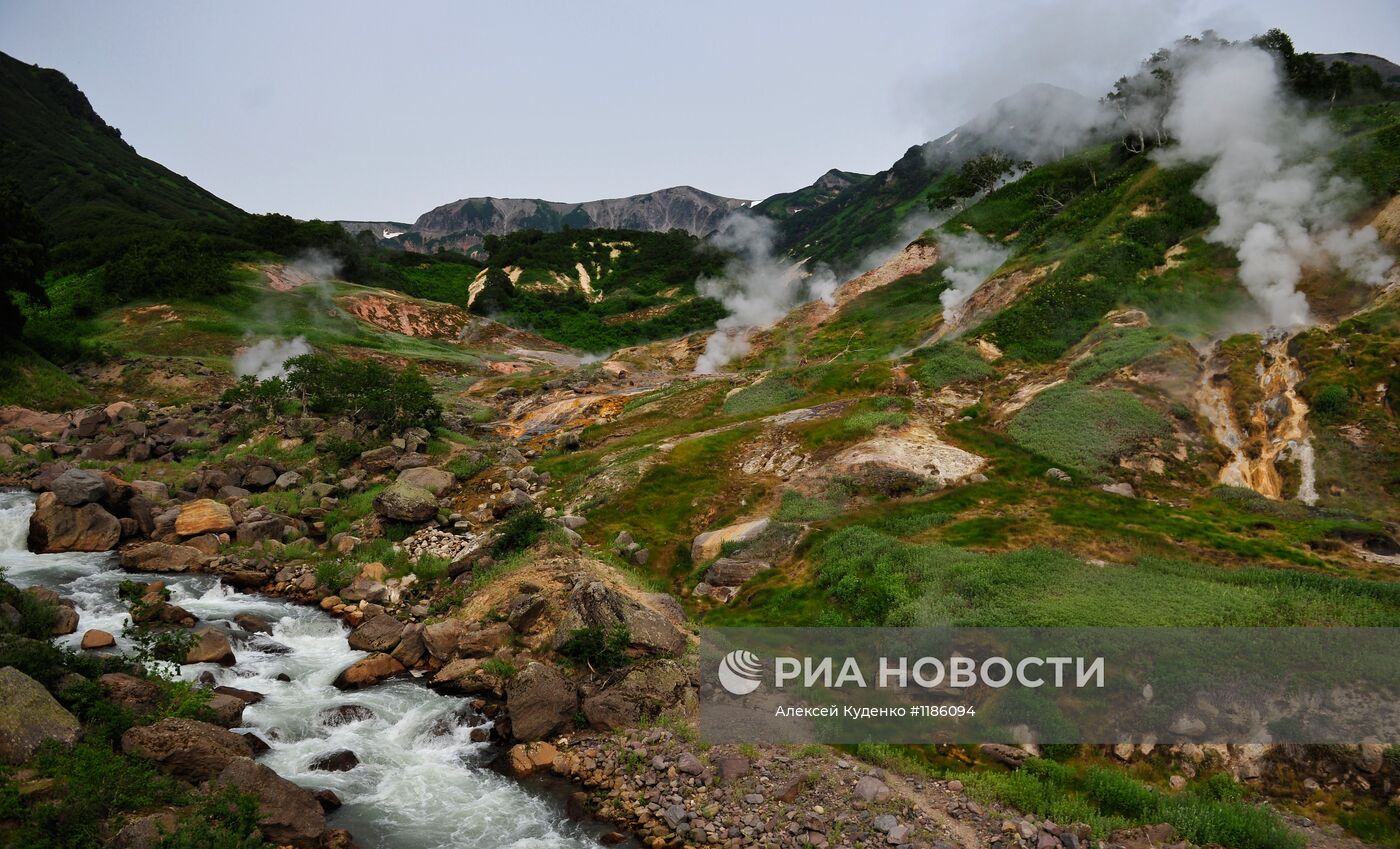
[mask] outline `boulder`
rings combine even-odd
[[[497,622],[484,625],[478,628],[469,628],[460,634],[457,645],[457,657],[485,658],[495,654],[506,645],[512,634],[512,629],[507,623]]]
[[[81,648],[85,650],[92,650],[110,647],[115,645],[115,639],[113,635],[103,630],[97,629],[89,629],[83,635],[81,642]]]
[[[209,533],[226,533],[234,531],[236,526],[228,506],[207,498],[202,498],[182,504],[175,525],[175,531],[179,536],[186,537]]]
[[[650,719],[681,702],[692,691],[689,672],[680,664],[670,659],[659,659],[630,667],[622,678],[584,699],[582,709],[592,728],[609,731],[637,727],[640,721]]]
[[[54,623],[51,633],[56,636],[68,635],[76,632],[79,622],[79,614],[71,604],[61,604],[56,607]]]
[[[506,686],[506,705],[509,712],[512,735],[518,740],[528,742],[542,739],[570,725],[578,708],[578,695],[574,684],[556,669],[538,662],[532,662],[510,679]]]
[[[493,676],[487,675],[482,669],[482,660],[477,658],[459,658],[448,663],[439,670],[429,682],[432,687],[452,692],[467,694],[497,692],[498,680]]]
[[[359,763],[358,758],[352,750],[341,749],[318,756],[309,763],[308,768],[312,770],[323,771],[344,772],[354,769]]]
[[[401,478],[375,496],[373,504],[377,513],[390,520],[417,523],[429,521],[437,515],[438,506],[436,498],[428,489],[405,482]]]
[[[141,495],[153,502],[163,502],[169,499],[169,489],[165,483],[147,480],[134,480],[130,485]]]
[[[301,485],[303,478],[299,473],[292,471],[288,471],[278,476],[274,482],[272,488],[277,491],[284,491],[296,488]]]
[[[363,705],[350,703],[322,709],[317,716],[319,724],[331,727],[336,727],[362,721],[368,721],[376,718],[376,715],[372,709]]]
[[[79,721],[52,697],[43,685],[13,667],[7,666],[0,669],[0,763],[15,765],[29,760],[43,743],[52,740],[64,746],[71,746],[77,742],[81,729]]]
[[[203,628],[195,632],[195,641],[188,651],[183,661],[184,664],[206,663],[214,663],[224,666],[230,666],[237,662],[229,640],[223,633],[212,628]]]
[[[99,685],[109,701],[130,711],[138,717],[152,713],[160,707],[164,698],[164,692],[160,686],[151,680],[141,678],[124,673],[106,673],[99,678]]]
[[[406,667],[410,668],[418,665],[427,652],[423,637],[424,627],[421,623],[412,623],[404,626],[400,634],[397,646],[392,650],[391,655]]]
[[[599,581],[581,583],[570,593],[566,610],[555,631],[553,646],[556,650],[566,642],[576,630],[595,626],[611,633],[619,625],[626,627],[630,638],[630,646],[652,653],[679,655],[688,645],[687,637],[667,617],[637,602]]]
[[[271,486],[277,478],[277,472],[272,468],[265,465],[257,465],[249,469],[242,477],[242,487],[251,490],[264,490]]]
[[[398,645],[404,626],[395,617],[385,614],[369,617],[349,635],[348,641],[351,648],[362,651],[377,652],[390,652]]]
[[[341,690],[354,689],[372,686],[388,678],[405,671],[404,665],[390,655],[382,653],[373,653],[351,665],[340,673],[335,680],[334,685]]]
[[[313,793],[283,778],[266,766],[248,758],[240,758],[229,762],[211,783],[215,789],[229,787],[253,796],[258,803],[259,815],[258,826],[264,838],[275,845],[287,845],[300,849],[320,849],[326,826],[324,810]]]
[[[439,468],[429,467],[420,467],[402,471],[396,480],[425,489],[437,496],[453,485],[455,477],[452,473]]]
[[[426,649],[434,658],[445,662],[456,658],[458,643],[461,635],[466,629],[466,624],[460,619],[447,619],[440,622],[429,624],[424,627],[422,637]]]
[[[99,472],[83,469],[69,469],[58,476],[49,487],[61,504],[74,507],[103,500],[107,494],[107,486]]]
[[[121,554],[120,561],[122,568],[138,572],[183,572],[203,565],[207,559],[207,555],[196,547],[185,545],[175,545],[159,542],[150,542],[125,549]]]
[[[207,706],[214,718],[215,724],[228,728],[240,727],[243,723],[243,714],[248,702],[234,695],[216,692],[211,696]]]
[[[238,525],[236,535],[237,543],[250,545],[263,540],[281,540],[287,523],[281,516],[267,516],[261,518],[248,520]]]
[[[524,778],[541,771],[550,769],[558,753],[556,747],[546,742],[532,742],[530,743],[517,743],[509,749],[506,755],[506,763],[507,771],[516,778]]]
[[[700,534],[694,538],[691,549],[692,561],[698,565],[719,556],[725,543],[732,542],[746,542],[755,539],[765,531],[771,522],[768,518],[736,524]]]
[[[713,586],[738,587],[761,572],[770,568],[770,563],[742,558],[733,558],[721,557],[706,571],[703,580]]]
[[[501,495],[492,507],[492,512],[498,517],[503,516],[517,509],[531,507],[534,502],[533,498],[525,492],[515,489],[510,489]]]
[[[122,751],[152,762],[161,771],[196,784],[217,775],[232,762],[252,756],[251,746],[241,736],[211,723],[181,718],[167,718],[148,726],[136,726],[126,731],[121,738]]]
[[[97,503],[89,503],[77,508],[62,504],[51,491],[39,494],[35,511],[30,518],[28,540],[29,550],[39,553],[74,552],[100,552],[114,550],[121,539],[121,525],[118,519]]]
[[[232,620],[237,626],[250,633],[272,634],[272,624],[264,617],[254,613],[242,612],[234,615]]]
[[[891,795],[891,790],[882,780],[870,775],[861,777],[856,783],[853,792],[857,799],[868,804],[874,802],[883,802],[889,799]]]

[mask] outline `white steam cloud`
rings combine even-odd
[[[736,213],[727,217],[711,240],[715,245],[735,254],[721,278],[700,278],[695,286],[700,294],[720,301],[729,312],[717,325],[695,367],[695,373],[713,373],[733,359],[749,352],[748,336],[753,329],[774,323],[799,304],[816,298],[830,302],[839,282],[827,267],[821,266],[806,274],[800,263],[793,263],[774,253],[776,226],[772,220]]]
[[[303,336],[298,336],[290,340],[263,339],[234,356],[234,372],[237,377],[251,376],[260,381],[276,377],[286,377],[286,361],[299,356],[312,353],[312,349]]]
[[[1286,328],[1308,325],[1312,318],[1306,297],[1297,287],[1305,268],[1338,267],[1360,280],[1378,285],[1394,260],[1386,256],[1372,227],[1352,229],[1346,223],[1357,202],[1356,187],[1331,171],[1325,154],[1335,141],[1324,120],[1309,117],[1287,97],[1275,57],[1263,49],[1246,44],[1183,46],[1174,57],[1175,91],[1163,125],[1175,142],[1153,154],[1163,164],[1197,163],[1209,168],[1193,190],[1216,208],[1220,223],[1206,235],[1208,240],[1234,248],[1240,263],[1240,279],[1265,312],[1270,326]]]
[[[301,253],[287,266],[290,271],[312,282],[325,282],[338,278],[344,263],[338,258],[320,249],[309,249]]]
[[[940,298],[943,306],[945,323],[954,324],[960,322],[962,306],[978,287],[994,273],[1007,259],[1011,253],[1010,249],[994,243],[975,232],[939,236],[940,260],[947,264],[942,276],[951,285],[941,293]]]

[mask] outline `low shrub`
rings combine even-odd
[[[558,650],[560,655],[581,666],[586,666],[598,672],[610,671],[626,665],[631,661],[626,653],[631,641],[630,634],[625,625],[620,624],[609,630],[596,625],[574,630]]]
[[[532,509],[517,509],[500,525],[497,537],[490,548],[493,558],[500,559],[525,550],[534,544],[541,535],[554,527],[539,510]]]
[[[803,390],[784,377],[769,376],[760,381],[735,392],[725,400],[722,411],[725,415],[742,416],[776,408],[793,402],[803,397]]]
[[[1073,384],[1063,384],[1044,391],[1014,417],[1007,431],[1015,442],[1055,463],[1092,474],[1104,471],[1118,459],[1148,440],[1169,434],[1170,426],[1162,416],[1128,392],[1115,389],[1095,389]]]
[[[944,340],[927,349],[917,352],[914,356],[917,363],[915,374],[927,389],[934,389],[960,382],[978,382],[995,376],[996,372],[976,351],[961,341]]]

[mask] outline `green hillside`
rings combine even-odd
[[[99,264],[131,240],[173,228],[228,234],[245,213],[182,176],[140,155],[96,113],[80,89],[59,71],[29,65],[0,53],[0,178],[13,178],[47,224],[55,244],[54,259],[61,264],[77,268]]]

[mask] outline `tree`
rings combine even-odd
[[[139,240],[131,244],[121,256],[107,264],[103,271],[104,289],[119,303],[145,297],[198,297],[228,292],[231,287],[227,259],[207,237],[177,232]]]
[[[24,325],[24,315],[15,295],[39,305],[47,305],[48,300],[44,290],[39,284],[48,266],[48,248],[44,225],[32,207],[28,204],[13,179],[0,183],[0,337],[17,339]]]
[[[491,267],[486,273],[482,288],[473,301],[470,308],[471,312],[481,315],[493,315],[506,312],[511,308],[515,298],[515,288],[509,277],[501,268]]]

